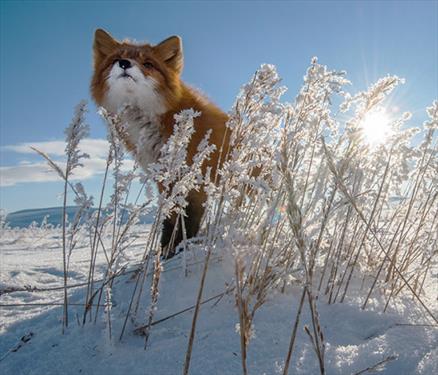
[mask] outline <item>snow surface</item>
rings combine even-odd
[[[113,337],[110,341],[102,307],[97,323],[77,324],[82,319],[83,307],[70,305],[70,324],[66,333],[61,335],[62,306],[22,306],[8,307],[4,305],[31,303],[62,303],[63,290],[5,292],[0,297],[0,374],[7,374],[164,374],[181,374],[187,346],[193,311],[186,312],[153,326],[147,350],[144,350],[144,338],[134,333],[134,326],[130,322],[122,342],[118,339],[134,284],[131,279],[132,273],[128,273],[115,281],[113,288],[112,328]],[[384,299],[373,298],[367,311],[360,310],[361,299],[353,294],[342,304],[328,305],[322,296],[317,304],[326,343],[326,374],[353,374],[370,367],[390,356],[396,357],[379,368],[385,374],[438,374],[438,331],[436,327],[418,325],[430,323],[408,294],[394,300],[387,313],[382,314]],[[62,262],[61,239],[58,229],[6,230],[1,234],[0,273],[0,288],[3,292],[24,286],[46,288],[62,286]],[[234,302],[234,297],[232,293],[203,305],[199,317],[189,374],[241,374],[240,338],[236,331],[238,317]],[[255,316],[255,336],[249,344],[248,365],[250,374],[281,374],[301,291],[299,287],[292,287],[284,293],[273,294]],[[164,264],[155,321],[194,304],[201,274],[203,254],[186,254],[188,265],[187,277],[183,271],[183,254],[179,255]],[[319,368],[308,337],[303,330],[303,324],[309,324],[309,311],[304,308],[289,374],[319,374]],[[203,300],[225,291],[233,276],[232,260],[221,254],[214,254],[207,277]],[[85,243],[74,251],[71,262],[69,284],[85,282],[88,273],[89,246]],[[137,226],[129,256],[130,265],[137,264],[142,254],[146,234],[145,226]],[[145,297],[138,315],[139,321],[146,322],[150,278],[144,289]],[[85,288],[70,289],[70,303],[83,304]],[[104,257],[99,255],[97,270],[104,271]],[[435,314],[438,309],[431,299]]]

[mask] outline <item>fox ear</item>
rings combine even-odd
[[[96,64],[98,60],[102,59],[111,53],[116,48],[120,45],[119,42],[113,39],[111,35],[102,29],[98,29],[95,31],[95,35],[93,47],[95,60]]]
[[[178,36],[171,36],[154,47],[155,50],[170,68],[174,70],[179,74],[181,73],[183,66],[183,56],[182,39]]]

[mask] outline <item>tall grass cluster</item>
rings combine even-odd
[[[241,90],[229,115],[230,147],[219,149],[225,161],[214,174],[202,172],[201,166],[213,150],[206,137],[199,146],[193,164],[186,163],[187,146],[193,133],[193,119],[200,114],[189,108],[176,116],[174,134],[163,148],[161,158],[146,171],[135,169],[126,173],[123,169],[124,152],[117,135],[124,129],[123,114],[111,114],[102,109],[100,113],[108,125],[110,148],[100,196],[94,213],[86,219],[85,230],[89,231],[90,247],[89,269],[82,324],[97,320],[99,307],[103,303],[110,338],[115,339],[111,327],[111,292],[114,279],[130,266],[124,260],[124,254],[130,245],[130,231],[140,215],[155,205],[156,215],[147,237],[140,265],[136,265],[129,306],[121,332],[117,332],[117,339],[121,339],[131,325],[141,328],[147,346],[160,296],[160,276],[165,265],[159,239],[164,219],[174,214],[183,230],[187,195],[192,190],[204,189],[208,196],[200,233],[197,238],[184,239],[180,246],[184,251],[180,257],[184,268],[189,267],[188,254],[196,249],[204,249],[203,267],[196,298],[183,372],[188,375],[198,318],[204,296],[204,285],[211,257],[217,255],[231,260],[235,272],[227,291],[234,294],[236,310],[236,330],[240,338],[242,373],[247,374],[248,347],[255,330],[254,317],[274,292],[286,292],[292,286],[302,288],[301,296],[294,303],[298,306],[296,315],[291,316],[290,344],[285,350],[284,375],[289,371],[303,308],[308,306],[312,323],[303,327],[314,350],[321,374],[325,373],[325,339],[318,312],[319,303],[343,303],[352,295],[359,297],[362,309],[366,309],[376,295],[385,300],[383,311],[401,294],[410,294],[432,322],[438,323],[424,296],[424,286],[437,259],[438,231],[438,159],[437,154],[438,100],[427,109],[428,119],[419,129],[405,125],[411,116],[406,112],[390,120],[390,130],[382,142],[372,145],[366,138],[365,120],[368,114],[384,110],[389,95],[403,80],[393,75],[380,79],[366,91],[351,95],[345,90],[349,83],[344,72],[332,71],[319,64],[315,57],[307,70],[302,87],[295,99],[289,102],[283,99],[286,91],[273,65],[263,65]],[[81,185],[70,183],[71,170],[81,165],[80,140],[86,133],[83,115],[85,108],[81,103],[67,135],[67,170],[63,169],[43,154],[65,183],[64,197],[73,192],[80,207],[79,215],[85,215],[92,202]],[[71,223],[63,222],[63,254],[65,290],[63,329],[68,326],[68,297],[67,288],[69,255],[74,250],[78,219]],[[95,261],[97,252],[105,253],[107,265],[103,281],[95,280]],[[104,205],[103,197],[111,172],[113,182],[111,201]],[[130,197],[133,180],[140,180],[142,188],[136,197]],[[140,300],[150,292],[150,307],[140,312]],[[111,247],[105,247],[101,237],[109,231],[112,237]],[[158,195],[153,193],[156,182],[165,188]]]

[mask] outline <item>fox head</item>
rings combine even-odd
[[[164,114],[173,103],[178,101],[181,90],[181,84],[180,77],[183,66],[182,42],[180,37],[172,36],[155,46],[147,44],[137,44],[125,41],[121,42],[116,40],[104,30],[98,29],[95,33],[93,49],[94,53],[94,72],[91,85],[92,95],[97,104],[112,112],[116,112],[127,104],[135,106],[156,115]]]

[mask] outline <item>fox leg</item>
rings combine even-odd
[[[189,192],[189,204],[186,212],[187,216],[184,223],[186,228],[187,238],[192,238],[197,236],[200,226],[202,217],[204,213],[204,209],[203,205],[205,198],[199,192],[193,192],[197,194],[195,196],[193,193],[191,197]]]
[[[161,244],[163,251],[163,255],[165,259],[169,259],[175,255],[175,249],[183,239],[183,229],[181,223],[181,218],[179,218],[177,223],[177,215],[173,214],[170,218],[166,219],[163,223],[163,228],[161,240]],[[205,200],[204,194],[197,192],[190,192],[188,198],[188,205],[186,209],[186,217],[183,218],[187,239],[195,237],[198,233],[204,209],[202,205]]]
[[[175,247],[182,239],[181,235],[180,226],[176,221],[177,215],[173,214],[170,218],[166,218],[163,222],[163,225],[161,238],[162,254],[165,259],[169,259],[175,255]]]

